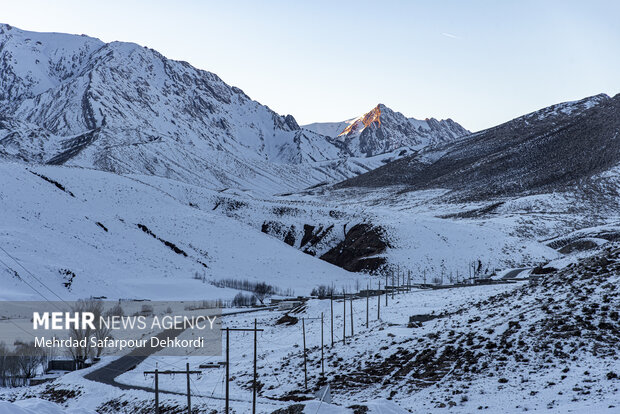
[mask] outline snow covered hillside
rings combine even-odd
[[[94,411],[83,409],[73,409],[65,410],[57,404],[44,400],[35,398],[18,401],[12,403],[5,401],[0,401],[0,414],[94,414]]]
[[[152,299],[231,299],[237,291],[217,288],[207,283],[229,278],[267,283],[305,295],[320,284],[352,289],[360,287],[358,275],[344,270],[384,273],[396,271],[411,272],[413,280],[422,281],[423,275],[453,277],[464,277],[471,261],[481,259],[489,270],[526,265],[532,266],[558,256],[554,250],[536,241],[507,235],[504,228],[481,228],[477,222],[468,223],[439,218],[421,211],[412,220],[412,213],[386,210],[366,211],[363,205],[344,205],[291,196],[265,200],[228,192],[220,192],[152,176],[124,176],[93,170],[55,166],[27,166],[17,163],[2,163],[0,167],[4,183],[0,190],[0,205],[4,213],[0,219],[0,239],[5,249],[30,271],[42,278],[62,297],[106,296],[110,298],[141,297]],[[5,288],[2,293],[4,299],[31,298],[37,296],[14,273],[28,280],[30,275],[3,253],[3,260],[13,268],[0,271]],[[366,244],[350,243],[360,232]],[[193,277],[205,275],[207,285]]]
[[[40,163],[89,167],[119,173],[135,173],[155,175],[218,189],[235,188],[267,194],[299,190],[319,183],[340,181],[380,166],[388,156],[370,158],[414,143],[419,133],[412,130],[408,143],[401,133],[396,143],[390,136],[372,139],[377,149],[358,151],[346,142],[300,128],[292,115],[281,116],[250,98],[238,88],[227,85],[215,74],[194,68],[185,62],[172,61],[153,50],[130,43],[119,42],[105,43],[87,36],[27,32],[2,23],[0,32],[0,158]],[[443,140],[442,130],[432,132]]]
[[[225,288],[217,288],[209,283],[224,279],[247,280],[266,283],[306,295],[317,285],[335,283],[352,288],[358,276],[302,252],[235,220],[181,200],[141,179],[81,168],[30,166],[14,163],[1,163],[0,210],[0,244],[10,256],[0,251],[1,260],[11,268],[0,267],[1,300],[22,300],[42,299],[25,282],[33,284],[50,299],[56,299],[29,272],[65,300],[101,296],[111,298],[142,298],[168,300],[197,299],[232,299],[238,291]]]
[[[358,156],[371,156],[395,150],[403,147],[417,150],[443,143],[451,142],[471,133],[451,119],[439,121],[433,118],[422,120],[407,118],[402,114],[394,111],[383,104],[379,104],[369,112],[359,117],[341,122],[315,123],[302,126],[304,128],[325,135],[337,138],[351,154]]]
[[[178,229],[191,224],[186,212],[198,214],[218,233],[228,226],[252,236],[234,238],[226,245],[196,234],[181,255],[169,263],[137,242],[119,250],[138,258],[121,272],[134,274],[136,287],[148,268],[160,275],[169,275],[174,267],[189,275],[201,270],[220,277],[231,272],[238,276],[259,269],[256,281],[268,274],[263,256],[300,257],[320,276],[304,278],[296,288],[303,295],[317,284],[342,283],[354,276],[337,268],[382,275],[401,270],[421,282],[426,274],[445,280],[468,277],[471,262],[481,262],[487,275],[511,267],[532,267],[560,255],[545,242],[582,228],[610,224],[618,215],[612,205],[617,174],[610,170],[615,152],[597,155],[581,142],[617,144],[610,136],[613,126],[616,99],[601,95],[544,109],[489,130],[471,135],[452,120],[413,120],[380,104],[363,116],[344,122],[308,126],[327,136],[299,127],[292,116],[280,116],[219,79],[216,75],[166,58],[152,50],[129,43],[115,42],[107,44],[87,36],[26,32],[7,25],[0,25],[0,157],[20,164],[4,163],[3,204],[14,214],[5,216],[6,236],[19,246],[19,253],[53,264],[39,271],[56,275],[64,269],[91,271],[89,267],[110,253],[108,235],[96,233],[92,251],[76,248],[74,240],[90,239],[93,229],[81,218],[68,227],[64,208],[42,208],[40,188],[47,178],[67,188],[82,187],[88,204],[97,198],[99,205],[71,205],[75,214],[92,217],[91,209],[114,212],[112,224],[131,212],[131,235],[138,224],[145,226],[144,234],[181,246],[186,235]],[[546,183],[548,192],[537,197],[519,193],[499,199],[491,197],[455,202],[450,193],[504,187],[525,189],[512,176],[516,174]],[[568,160],[597,172],[595,198],[591,187],[581,192],[558,187],[581,170],[562,175]],[[39,253],[52,244],[44,242],[45,228],[62,228],[69,245],[64,252],[84,251],[82,256],[57,252]],[[27,245],[12,228],[21,216],[40,240]],[[240,248],[233,240],[267,240],[274,245],[261,251]],[[75,294],[93,294],[87,284],[100,280],[104,274],[93,274],[91,282],[76,277]],[[118,195],[135,186],[151,197],[148,203],[138,198],[118,199]],[[550,158],[543,154],[564,139],[566,150]],[[237,268],[241,251],[246,255],[247,267]],[[148,204],[162,216],[153,217],[144,206]],[[583,137],[583,131],[598,131],[591,137]],[[330,184],[358,175],[337,186]],[[45,191],[59,191],[52,184]],[[600,204],[600,193],[608,200]],[[295,288],[295,280],[285,287]]]
[[[154,174],[217,188],[229,187],[246,188],[270,193],[301,188],[327,180],[339,179],[359,173],[348,168],[341,149],[324,136],[300,129],[292,116],[281,116],[252,100],[239,89],[226,84],[214,74],[196,69],[184,62],[170,61],[155,51],[129,43],[115,42],[108,44],[86,36],[28,32],[0,24],[0,71],[1,155],[8,159],[90,167],[114,172]],[[332,167],[330,160],[338,161]]]
[[[613,196],[613,179],[603,183],[601,174],[620,166],[620,96],[598,95],[574,102],[569,102],[551,106],[483,131],[475,133],[453,143],[448,143],[396,161],[366,174],[344,181],[339,187],[369,187],[404,186],[409,191],[441,188],[450,190],[452,198],[487,200],[497,197],[535,194],[588,186],[595,192],[597,187],[605,194]]]
[[[313,299],[294,312],[269,311],[225,316],[225,326],[248,327],[256,320],[262,329],[258,341],[258,412],[273,414],[304,413],[395,413],[412,412],[439,413],[447,412],[466,413],[476,412],[503,413],[538,412],[615,413],[620,402],[618,392],[619,295],[616,287],[620,271],[620,251],[616,244],[569,264],[552,262],[535,282],[442,289],[416,289],[399,293],[385,305],[385,295],[379,298],[381,318],[377,319],[378,297],[371,297],[369,324],[366,328],[366,299],[362,297],[346,304],[346,315],[341,300],[334,302],[334,344],[330,334],[330,301]],[[186,362],[195,370],[202,364],[220,362],[222,357],[195,356],[190,350],[187,356],[171,357],[152,355],[130,371],[119,373],[118,381],[128,388],[121,393],[113,386],[85,380],[84,376],[99,366],[68,374],[48,386],[3,391],[0,395],[20,399],[27,397],[73,394],[77,396],[64,402],[69,408],[88,407],[101,413],[116,413],[120,406],[131,412],[148,412],[153,409],[152,378],[144,376],[143,371],[155,369],[184,369]],[[250,412],[251,404],[252,354],[253,336],[239,333],[231,343],[231,407],[238,413]],[[194,408],[200,413],[223,412],[224,367],[217,365],[192,380]],[[166,376],[159,384],[160,390],[184,393],[185,378]],[[168,410],[183,410],[184,395],[163,394],[159,402]],[[313,399],[313,393],[326,383],[330,384],[333,404],[321,404]],[[307,340],[308,391],[304,387],[302,317]],[[325,349],[321,353],[321,313],[325,316]],[[105,357],[99,365],[105,365],[111,358]],[[321,375],[323,354],[325,375]],[[421,320],[409,321],[416,314]]]

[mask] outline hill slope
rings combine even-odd
[[[317,285],[335,283],[352,286],[357,276],[302,252],[235,220],[193,206],[158,188],[139,179],[86,169],[49,166],[27,166],[15,163],[0,163],[0,174],[3,178],[0,188],[0,245],[9,255],[0,250],[0,283],[3,287],[0,300],[42,300],[26,283],[32,284],[50,300],[56,297],[31,276],[30,272],[64,300],[104,295],[109,298],[188,299],[232,299],[237,292],[233,289],[217,288],[209,283],[224,279],[264,281],[272,285],[306,294]]]
[[[598,95],[580,101],[560,104],[529,114],[493,128],[473,134],[462,140],[396,161],[371,172],[341,183],[338,187],[376,187],[401,185],[410,190],[437,188],[445,188],[467,197],[482,198],[500,195],[517,195],[558,189],[606,171],[620,163],[620,94],[612,98],[605,95]]]
[[[107,43],[85,36],[28,32],[3,24],[0,31],[0,157],[11,160],[88,167],[119,173],[136,173],[156,175],[220,189],[232,187],[268,193],[298,190],[321,182],[345,179],[381,165],[381,159],[356,159],[336,140],[300,128],[292,116],[281,116],[250,98],[239,89],[226,84],[215,74],[194,68],[189,63],[170,60],[153,50],[130,43],[117,42]]]

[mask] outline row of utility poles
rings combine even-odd
[[[159,375],[166,375],[185,374],[187,379],[187,413],[191,414],[191,403],[190,380],[190,374],[201,374],[201,371],[190,371],[189,366],[187,362],[185,371],[177,371],[171,370],[159,371],[157,368],[153,371],[145,371],[144,374],[147,375],[154,375],[155,401],[155,413],[160,414],[159,399]]]
[[[225,413],[230,414],[230,332],[254,332],[253,372],[252,391],[252,413],[256,414],[257,392],[257,334],[264,330],[257,328],[257,320],[255,319],[253,328],[221,328],[226,333],[225,392]],[[201,371],[191,371],[188,362],[184,371],[164,370],[145,371],[144,375],[155,375],[155,413],[160,414],[159,399],[159,375],[186,374],[187,382],[187,413],[191,414],[190,374],[201,374]],[[303,351],[304,367],[304,383],[306,391],[308,387],[307,354],[305,320],[321,320],[321,375],[325,375],[324,352],[324,316],[322,312],[320,318],[302,318]],[[392,274],[392,286],[388,287],[388,275],[385,281],[385,306],[388,306],[388,297],[391,289],[392,300],[394,297],[394,290],[402,290],[399,270],[395,286]],[[346,322],[347,294],[343,289],[343,344],[347,344]],[[330,299],[331,341],[332,348],[334,345],[334,299],[333,288]],[[370,309],[370,285],[368,284],[366,290],[366,328],[369,329]],[[351,337],[354,336],[354,317],[353,306],[354,294],[349,294]],[[379,280],[377,294],[377,320],[381,319],[381,282]],[[410,282],[411,277],[409,273],[406,288],[409,293],[411,288]],[[406,279],[404,274],[402,281],[403,285]]]
[[[222,328],[221,330],[226,332],[226,348],[225,353],[226,357],[225,368],[226,373],[225,386],[225,413],[228,414],[230,410],[230,332],[254,332],[254,338],[253,371],[252,392],[253,396],[252,403],[252,413],[256,414],[257,390],[257,341],[258,343],[257,333],[264,330],[257,328],[257,321],[255,318],[254,323],[254,328]],[[171,371],[173,370],[160,371],[156,369],[153,371],[144,371],[145,375],[155,375],[155,414],[160,414],[159,399],[159,375],[187,374],[187,413],[191,414],[190,374],[201,374],[201,371],[190,371],[188,362],[185,371]]]
[[[307,354],[306,337],[305,320],[321,320],[321,375],[325,375],[324,352],[324,315],[322,312],[319,318],[302,318],[303,353],[304,373],[304,384],[306,391],[308,387]],[[407,276],[407,283],[405,286],[405,275],[402,276],[402,285],[400,278],[400,271],[396,280],[396,285],[394,285],[394,276],[392,276],[392,286],[388,288],[388,276],[386,276],[385,289],[385,306],[388,306],[388,297],[391,289],[392,300],[394,298],[394,290],[399,290],[406,289],[407,293],[411,291],[411,277],[410,272]],[[331,346],[333,347],[335,343],[334,336],[334,295],[332,290],[330,297],[330,326]],[[343,335],[342,342],[346,345],[347,334],[346,330],[347,308],[347,293],[343,289]],[[366,303],[366,328],[369,329],[370,313],[370,286],[368,283],[365,291]],[[354,294],[349,294],[349,308],[351,331],[351,337],[354,336],[354,317],[353,306]],[[378,281],[377,300],[377,320],[381,320],[381,281]]]

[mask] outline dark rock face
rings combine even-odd
[[[370,272],[375,271],[385,264],[386,258],[376,256],[384,252],[389,245],[384,238],[381,228],[372,226],[371,224],[364,223],[353,226],[346,234],[345,239],[336,246],[321,256],[321,259],[352,272],[368,271]]]
[[[341,183],[338,187],[375,187],[402,185],[411,190],[446,188],[461,196],[473,199],[480,199],[495,196],[507,196],[541,192],[579,183],[620,163],[620,94],[611,99],[605,95],[599,95],[576,102],[560,104],[532,113],[433,150],[395,161],[372,171]]]
[[[287,244],[294,247],[296,240],[296,229],[294,225],[288,226],[278,222],[274,221],[264,221],[261,227],[261,232],[269,234],[282,240]]]
[[[300,246],[303,250],[303,252],[314,256],[316,255],[316,246],[326,238],[334,228],[333,224],[326,227],[320,225],[317,230],[316,226],[304,225],[304,235]]]
[[[291,115],[286,115],[285,119],[284,120],[285,124],[291,129],[289,130],[299,130],[300,128],[297,122],[293,116]]]
[[[290,326],[297,324],[299,319],[295,317],[290,315],[287,313],[278,319],[275,323],[275,325],[280,325],[284,324]]]
[[[334,230],[334,225],[317,225],[303,224],[303,234],[298,234],[295,225],[289,225],[274,221],[264,221],[261,227],[261,231],[277,238],[309,255],[316,256],[323,260],[352,272],[374,272],[386,263],[386,258],[376,256],[384,253],[389,244],[385,239],[383,230],[379,227],[364,223],[353,226],[345,235],[345,239],[335,245],[330,236]],[[326,253],[320,255],[325,246],[330,247]],[[296,240],[300,240],[297,246]]]
[[[577,240],[562,247],[558,251],[563,254],[570,254],[576,252],[580,252],[589,250],[593,250],[599,247],[596,242],[589,240]]]
[[[62,152],[57,154],[47,161],[47,164],[54,165],[61,165],[78,155],[80,152],[94,142],[97,138],[99,130],[99,128],[73,138],[68,139],[61,142]]]
[[[288,407],[279,409],[275,411],[272,412],[272,414],[303,414],[305,405],[301,404],[295,404]]]
[[[314,230],[315,227],[311,225],[305,224],[304,225],[304,234],[301,241],[300,247],[304,246],[310,241],[313,236]]]
[[[261,228],[261,232],[274,236],[282,240],[287,244],[291,246],[294,246],[296,240],[295,235],[295,228],[294,224],[289,227],[278,222],[272,221],[267,221],[262,224]]]
[[[295,242],[295,227],[294,225],[290,227],[284,238],[284,242],[289,245],[292,246],[294,246]]]

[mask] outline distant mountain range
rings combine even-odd
[[[64,34],[27,32],[2,23],[0,27],[0,158],[56,165],[73,165],[120,173],[133,173],[155,175],[218,189],[235,188],[269,194],[298,190],[320,183],[339,181],[373,169],[397,157],[402,152],[390,153],[402,147],[420,147],[457,138],[468,132],[451,121],[423,121],[416,127],[401,115],[381,106],[375,109],[375,119],[364,117],[350,125],[355,128],[343,136],[331,137],[300,127],[291,115],[282,116],[248,97],[238,88],[227,85],[215,74],[194,68],[189,63],[170,60],[153,50],[130,43],[118,42],[106,43],[90,37]]]
[[[402,114],[391,109],[380,103],[370,111],[359,117],[341,122],[315,123],[306,125],[302,127],[317,133],[337,138],[352,155],[358,156],[369,157],[406,147],[417,149],[457,140],[470,132],[457,123],[450,119],[439,121],[433,118],[422,120],[407,118]]]
[[[589,179],[620,165],[620,94],[613,97],[601,94],[578,101],[559,104],[542,109],[489,129],[468,136],[464,139],[427,149],[417,154],[400,159],[370,172],[343,182],[337,187],[380,187],[398,185],[410,190],[445,188],[460,196],[482,199],[497,196],[510,196],[553,191],[572,185],[585,185]]]
[[[144,278],[134,283],[140,287],[153,271],[165,287],[157,293],[165,292],[168,275],[206,272],[210,278],[239,277],[259,269],[255,276],[279,285],[293,273],[299,278],[285,287],[327,285],[335,271],[326,261],[348,270],[391,274],[406,267],[418,281],[426,274],[457,275],[475,261],[484,261],[486,270],[537,265],[560,255],[544,240],[581,240],[586,235],[612,234],[617,225],[573,235],[573,231],[609,224],[616,217],[620,186],[620,96],[601,95],[548,107],[489,129],[472,134],[453,120],[413,119],[380,104],[367,113],[347,121],[299,126],[292,115],[281,116],[223,81],[216,75],[164,57],[156,51],[130,43],[107,43],[85,36],[24,31],[0,24],[0,161],[6,184],[0,187],[0,207],[8,213],[2,218],[3,242],[30,260],[37,271],[61,279],[65,269],[82,274],[96,274],[94,266],[102,269],[101,252],[115,251],[107,259],[122,257],[114,269],[123,269],[128,262],[141,264],[129,270]],[[102,272],[95,279],[82,278],[73,287],[83,295],[106,277]],[[21,282],[5,271],[2,275],[20,290]],[[348,280],[350,274],[338,269],[339,280]],[[83,251],[84,240],[92,247]],[[34,237],[25,238],[23,228]]]

